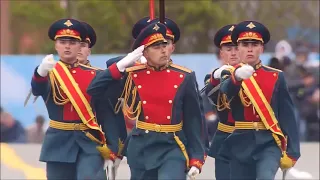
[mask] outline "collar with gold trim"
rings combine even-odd
[[[79,66],[79,62],[77,60],[75,63],[71,64],[65,62],[61,60],[60,61],[69,69],[71,69]]]
[[[158,68],[155,67],[150,65],[147,63],[146,64],[147,69],[150,69],[154,71],[161,71],[166,69],[172,64],[172,60],[169,60],[171,61],[167,61],[169,62],[164,65]]]
[[[91,66],[90,61],[88,59],[87,61],[84,65],[92,67]]]
[[[262,64],[261,59],[257,64],[252,67],[256,70],[262,67]]]

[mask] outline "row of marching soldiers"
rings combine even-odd
[[[95,31],[89,24],[73,19],[60,19],[52,24],[48,32],[49,38],[54,41],[59,60],[55,61],[52,54],[46,56],[35,70],[31,83],[33,95],[42,97],[48,110],[50,121],[41,150],[40,161],[46,162],[47,179],[115,179],[122,158],[126,155],[132,179],[194,179],[200,172],[208,155],[215,158],[215,179],[273,179],[280,166],[283,170],[293,167],[300,155],[299,143],[292,102],[289,96],[283,74],[278,70],[262,65],[259,56],[263,51],[263,47],[270,39],[270,33],[265,26],[257,22],[249,21],[242,22],[237,25],[227,25],[217,32],[214,42],[220,49],[220,54],[225,64],[210,74],[202,95],[199,92],[194,71],[175,64],[171,56],[180,37],[180,31],[176,23],[166,17],[164,24],[157,19],[147,17],[137,21],[132,30],[132,35],[135,40],[132,46],[132,51],[125,56],[116,57],[106,61],[107,69],[101,69],[91,66],[88,57],[97,39]],[[217,132],[212,140],[210,148],[207,137],[203,109],[202,98],[209,98],[218,111],[220,121]],[[130,135],[126,130],[125,119],[136,122]]]

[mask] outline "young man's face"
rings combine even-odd
[[[144,56],[147,60],[150,65],[155,66],[161,66],[166,65],[169,59],[169,50],[167,47],[167,43],[158,43],[160,44],[152,45],[150,46],[145,49],[143,54]]]
[[[223,62],[223,64],[228,64],[232,66],[239,64],[241,61],[239,55],[239,51],[237,46],[222,45],[220,51],[220,55],[221,59]]]
[[[91,53],[91,49],[89,47],[89,43],[85,42],[81,42],[80,45],[81,46],[80,50],[77,55],[77,60],[78,58],[79,63],[84,64],[87,62],[88,58],[88,57]]]
[[[251,65],[253,65],[257,64],[260,60],[259,58],[262,53],[264,48],[262,42],[258,41],[249,42],[241,41],[238,44],[239,55],[241,60],[242,61]]]
[[[77,55],[80,50],[80,41],[76,39],[57,39],[55,42],[55,48],[61,60],[68,62],[69,61],[74,61],[77,57]]]

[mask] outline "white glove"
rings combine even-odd
[[[229,65],[224,65],[219,68],[220,69],[215,70],[214,75],[213,73],[214,79],[220,79],[221,77],[221,75],[222,71],[230,67],[233,67]]]
[[[148,61],[147,60],[143,55],[140,59],[140,63],[144,64]]]
[[[188,173],[188,177],[193,180],[194,178],[195,180],[195,178],[200,172],[200,171],[197,167],[193,166],[192,166]]]
[[[143,45],[139,47],[130,53],[118,62],[116,64],[117,67],[120,72],[124,72],[124,71],[126,68],[131,66],[142,57],[144,48],[144,45]]]
[[[41,77],[45,77],[47,76],[49,71],[53,69],[56,63],[53,58],[53,54],[49,54],[51,55],[48,55],[44,58],[43,58],[42,62],[39,66],[37,70],[37,72]]]
[[[109,160],[105,160],[104,164],[104,168],[106,171],[106,175],[108,178],[109,179],[114,179],[116,178],[112,176],[114,176],[113,171],[114,162],[113,161],[108,159]]]
[[[254,72],[255,71],[253,67],[249,65],[243,65],[243,66],[239,68],[235,71],[235,75],[236,79],[240,81],[241,80],[250,78]]]
[[[116,158],[114,163],[115,173],[114,175],[116,176],[117,175],[117,171],[121,162],[121,159],[117,158]]]

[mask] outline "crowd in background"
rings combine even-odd
[[[296,118],[300,133],[301,141],[314,141],[319,142],[320,127],[319,94],[320,96],[319,87],[319,57],[312,59],[308,58],[313,49],[303,44],[298,44],[293,48],[288,42],[283,40],[276,45],[274,55],[270,60],[268,65],[274,68],[280,69],[284,72],[291,97],[296,107]],[[43,138],[47,127],[47,123],[44,117],[40,115],[36,117],[34,124],[28,127],[23,127],[19,120],[15,119],[11,114],[1,107],[1,142],[14,143],[42,143]],[[218,120],[213,106],[208,102],[204,102],[204,108],[208,125],[208,132],[209,136],[213,136],[215,132]],[[291,54],[295,54],[294,58]]]
[[[35,120],[34,124],[28,127],[23,127],[20,121],[16,119],[8,112],[6,112],[1,106],[1,121],[0,119],[1,125],[1,131],[0,142],[13,143],[33,143],[38,144],[42,143],[45,133],[46,129],[44,125],[45,123],[45,118],[42,116],[37,116]]]

